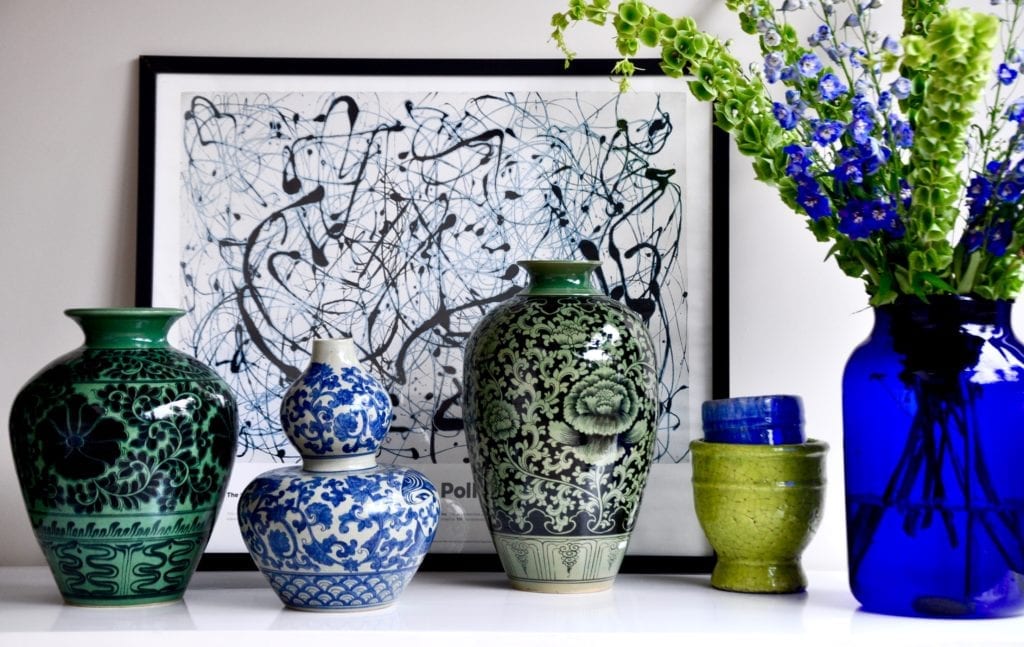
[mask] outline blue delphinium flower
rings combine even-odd
[[[818,84],[818,89],[821,96],[825,101],[831,101],[841,96],[847,92],[848,88],[839,77],[830,72],[821,77]]]
[[[838,230],[854,240],[859,240],[867,237],[871,234],[870,224],[865,217],[860,200],[850,200],[840,208],[839,215]]]
[[[988,232],[986,247],[988,251],[995,256],[1000,257],[1005,255],[1007,248],[1013,237],[1013,222],[1005,219],[993,225]]]
[[[857,152],[863,173],[868,176],[874,175],[882,167],[887,164],[891,156],[891,150],[881,145],[877,139],[871,138],[865,144],[858,147]]]
[[[1006,118],[1019,124],[1024,122],[1024,97],[1019,97],[1008,106],[1006,113]]]
[[[773,113],[781,126],[787,130],[791,130],[796,127],[798,121],[798,117],[788,105],[780,102],[773,102]]]
[[[787,175],[794,178],[803,176],[808,174],[811,163],[811,157],[814,152],[812,148],[799,145],[800,144],[791,144],[786,146],[783,150],[788,155],[788,164],[786,168]]]
[[[824,24],[819,26],[817,30],[808,37],[808,42],[810,46],[814,47],[826,42],[831,38],[831,31],[828,25]]]
[[[894,238],[901,238],[905,230],[895,207],[888,198],[884,198],[869,203],[868,207],[868,211],[874,231],[882,231]]]
[[[832,206],[827,196],[820,190],[820,186],[815,181],[813,187],[808,184],[798,184],[797,201],[803,208],[807,214],[811,219],[816,221],[822,218],[830,216],[832,212]]]
[[[860,47],[853,47],[849,54],[849,61],[855,68],[859,68],[863,67],[863,64],[867,57],[867,53],[865,49]]]
[[[1013,237],[1013,224],[1011,220],[1003,219],[986,228],[979,224],[971,225],[966,233],[966,249],[970,254],[984,247],[991,254],[998,257],[1005,255],[1007,248]]]
[[[999,182],[995,192],[1000,201],[1009,204],[1015,204],[1020,200],[1021,194],[1024,189],[1024,184],[1011,180]]]
[[[843,132],[844,128],[843,124],[836,120],[822,119],[815,122],[813,126],[814,128],[812,136],[815,142],[823,146],[829,145],[839,139]]]
[[[847,128],[854,142],[861,145],[868,144],[872,132],[874,128],[874,122],[870,119],[864,116],[858,116],[851,122]]]
[[[901,120],[897,115],[893,114],[890,117],[890,125],[895,145],[900,148],[910,148],[913,143],[914,134],[910,125],[907,121]]]
[[[887,197],[882,199],[870,200],[851,199],[840,210],[838,227],[839,231],[847,235],[854,240],[866,238],[876,232],[884,232],[891,237],[898,238],[903,236],[905,229],[894,206]]]
[[[905,179],[901,178],[899,182],[899,195],[898,197],[901,204],[905,211],[910,209],[912,202],[913,191],[909,184]]]
[[[785,61],[784,56],[779,52],[772,52],[765,56],[764,63],[764,71],[766,79],[769,83],[773,83],[777,81],[781,78],[782,71]]]
[[[812,53],[806,53],[800,59],[797,68],[801,76],[808,78],[815,78],[822,69],[822,63],[816,54]]]
[[[810,175],[811,161],[815,151],[811,148],[795,144],[790,144],[783,149],[788,157],[788,163],[786,169],[787,174],[795,180],[797,188],[796,201],[813,221],[832,215],[832,206],[828,197],[824,192],[819,182]]]
[[[894,55],[900,55],[902,52],[902,48],[899,40],[887,35],[883,40],[882,45],[882,49],[887,52]]]
[[[969,185],[967,191],[967,199],[971,216],[977,216],[984,212],[985,208],[992,193],[992,184],[985,176],[974,176]]]
[[[861,184],[863,181],[863,171],[859,159],[847,159],[835,167],[834,174],[837,180],[843,183],[850,184]]]
[[[998,70],[998,79],[1001,84],[1006,85],[1012,84],[1018,75],[1017,71],[1005,63],[1000,63]]]
[[[905,77],[900,77],[891,84],[890,88],[892,95],[901,100],[905,99],[909,97],[912,89],[911,83],[909,79]]]

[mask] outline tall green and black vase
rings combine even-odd
[[[166,332],[183,311],[168,308],[72,309],[65,313],[81,325],[86,344],[49,364],[21,389],[11,408],[10,435],[17,474],[33,530],[66,602],[91,606],[129,606],[172,601],[181,598],[209,538],[233,460],[237,429],[235,400],[228,386],[210,369],[168,345]]]
[[[486,315],[473,331],[466,349],[464,411],[470,460],[479,496],[498,555],[514,587],[527,590],[558,593],[602,590],[611,586],[627,548],[650,467],[659,406],[653,344],[641,319],[625,306],[600,294],[590,283],[596,262],[562,261],[527,261],[520,263],[531,277],[527,288]]]

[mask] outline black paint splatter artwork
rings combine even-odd
[[[520,289],[526,278],[515,261],[528,258],[600,258],[600,288],[643,315],[658,345],[663,407],[656,460],[681,461],[690,441],[680,421],[688,420],[686,331],[685,220],[681,172],[683,153],[682,100],[667,96],[606,93],[405,94],[388,92],[326,95],[318,93],[184,94],[181,280],[187,316],[179,325],[186,350],[224,375],[238,396],[241,430],[237,455],[244,461],[291,461],[297,457],[278,426],[280,396],[306,365],[312,338],[352,336],[364,366],[382,380],[392,397],[396,416],[380,462],[464,463],[460,399],[463,345],[482,314]]]

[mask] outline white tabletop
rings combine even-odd
[[[331,647],[424,646],[569,645],[618,645],[624,647],[722,645],[930,645],[1024,644],[1024,617],[994,620],[937,620],[888,617],[862,612],[848,591],[844,572],[811,572],[809,592],[795,595],[751,595],[722,592],[710,588],[707,575],[620,575],[611,591],[591,594],[553,595],[520,592],[510,588],[501,573],[420,572],[394,606],[383,610],[340,614],[310,613],[284,609],[259,573],[252,572],[199,572],[195,576],[183,602],[143,608],[93,609],[63,605],[48,571],[41,567],[0,567],[0,645],[14,647],[24,645],[123,645],[194,647],[209,645],[247,647],[313,645],[309,640],[329,640]]]

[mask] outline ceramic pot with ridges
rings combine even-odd
[[[53,361],[29,381],[18,394],[11,408],[10,433],[15,465],[31,524],[64,599],[69,603],[90,606],[131,606],[173,601],[181,598],[210,536],[232,465],[237,432],[237,415],[234,397],[226,384],[208,367],[169,346],[166,335],[172,322],[184,314],[181,310],[150,308],[68,310],[66,314],[79,323],[85,333],[85,345]]]

